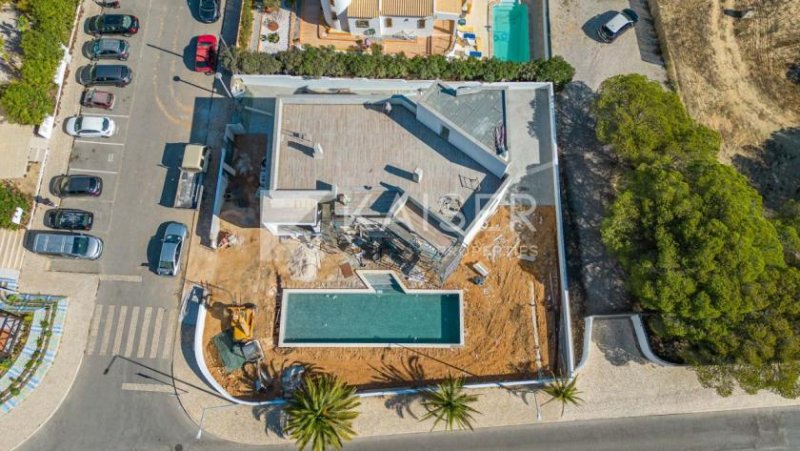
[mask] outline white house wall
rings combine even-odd
[[[389,37],[397,35],[427,37],[432,35],[434,21],[433,17],[420,18],[418,17],[381,17],[381,25],[380,34],[385,37]],[[425,21],[425,28],[418,28],[418,21],[424,19]],[[392,27],[386,27],[386,19],[391,19]]]

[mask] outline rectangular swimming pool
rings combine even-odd
[[[383,271],[358,271],[359,275],[369,288],[358,290],[324,289],[285,289],[283,293],[279,342],[280,347],[382,347],[399,345],[413,347],[454,347],[463,345],[463,307],[461,291],[419,290],[407,290],[391,273]]]
[[[526,62],[530,60],[528,20],[528,9],[527,4],[506,2],[502,2],[492,8],[493,24],[493,41],[492,56],[503,61]]]

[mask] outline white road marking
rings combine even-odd
[[[132,310],[131,319],[128,326],[129,331],[124,354],[122,354],[126,357],[131,357],[137,333],[137,329],[135,327],[138,321],[139,316],[140,308],[139,306],[134,306]]]
[[[83,140],[79,140],[77,139],[73,141],[77,143],[97,144],[104,145],[121,146],[125,146],[125,143],[106,142],[102,142]]]
[[[112,352],[113,356],[119,354],[120,349],[124,332],[125,321],[127,314],[128,306],[121,306],[118,319],[117,324]]]
[[[96,346],[102,312],[104,306],[101,304],[97,304],[95,307],[93,316],[90,328],[90,332],[87,346],[86,350],[89,355],[93,354]]]
[[[139,283],[142,282],[142,276],[136,275],[121,275],[109,274],[99,275],[99,281],[110,281],[131,282],[135,282]]]
[[[143,358],[145,354],[146,346],[148,340],[148,336],[150,320],[152,315],[152,307],[147,307],[144,312],[142,327],[140,329],[142,333],[140,337],[138,349],[137,354],[137,358]]]
[[[126,383],[121,384],[121,389],[127,391],[140,391],[144,392],[165,393],[169,393],[174,394],[176,390],[172,386],[164,384],[148,384]]]
[[[153,359],[157,358],[160,339],[160,336],[162,332],[162,326],[165,309],[163,308],[159,308],[156,315],[155,323],[154,327],[153,340],[150,349],[150,353],[149,358]]]
[[[90,173],[111,174],[118,174],[118,171],[114,171],[100,170],[94,169],[74,168],[70,168],[70,173],[81,172],[81,173],[86,172]]]
[[[106,317],[104,324],[103,336],[99,353],[99,355],[107,355],[111,335],[112,323],[116,309],[116,305],[109,305]]]
[[[165,339],[161,357],[163,359],[169,358],[172,352],[172,345],[175,333],[176,333],[174,324],[176,320],[177,314],[177,310],[171,310],[167,321],[167,325]]]

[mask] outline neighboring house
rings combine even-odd
[[[315,237],[339,248],[353,244],[368,253],[387,250],[401,259],[400,266],[433,269],[444,280],[459,261],[464,251],[502,202],[506,201],[509,188],[532,170],[537,171],[530,195],[541,205],[556,205],[557,186],[551,85],[543,83],[464,83],[453,85],[436,82],[329,80],[306,82],[298,78],[242,77],[246,93],[275,105],[273,111],[258,111],[247,123],[269,121],[270,136],[263,167],[260,212],[262,226],[276,236]],[[300,86],[291,83],[318,83],[326,88]]]
[[[431,36],[433,32],[434,22],[440,20],[456,21],[462,13],[462,0],[321,0],[324,20],[331,29],[356,35],[400,39],[411,39]]]

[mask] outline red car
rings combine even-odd
[[[217,60],[217,38],[213,35],[200,35],[197,39],[195,62],[195,71],[208,74],[212,74],[215,72]]]

